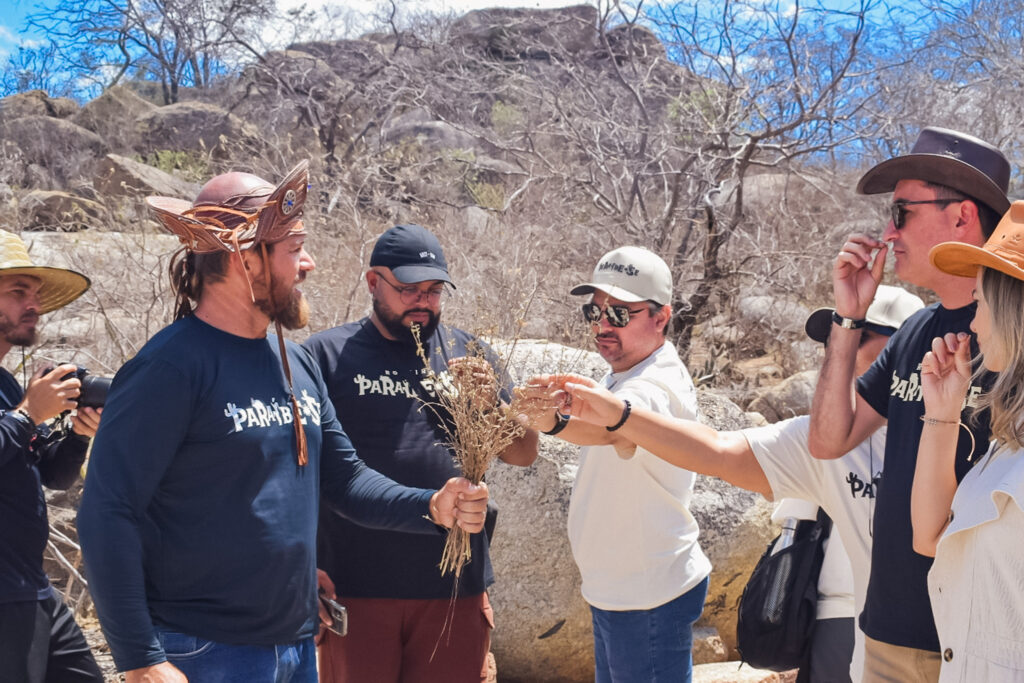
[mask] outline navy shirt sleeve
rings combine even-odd
[[[150,500],[183,439],[189,419],[189,401],[181,399],[189,394],[186,380],[177,370],[158,360],[143,361],[132,360],[116,374],[96,438],[77,524],[93,600],[104,617],[102,627],[120,671],[158,664],[166,659],[155,633],[147,605],[141,529]]]

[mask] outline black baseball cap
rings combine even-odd
[[[405,224],[392,227],[379,237],[370,256],[370,266],[383,266],[389,268],[396,279],[404,283],[415,283],[430,280],[439,280],[447,283],[454,287],[449,275],[445,258],[439,240],[427,229],[417,224]]]

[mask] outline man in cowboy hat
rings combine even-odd
[[[456,523],[472,533],[483,528],[487,489],[453,477],[438,491],[401,487],[359,461],[339,424],[317,366],[302,348],[283,339],[279,329],[305,325],[306,306],[299,286],[315,265],[304,246],[306,232],[300,217],[308,182],[305,164],[300,164],[277,187],[250,173],[229,173],[213,178],[201,190],[194,204],[165,198],[149,199],[159,221],[185,244],[172,261],[172,280],[178,296],[177,320],[153,337],[116,375],[94,448],[89,478],[77,522],[98,615],[116,663],[129,682],[202,680],[268,682],[316,682],[314,637],[318,624],[315,535],[320,496],[339,513],[375,526],[432,534]],[[266,335],[269,322],[275,322],[277,338]]]
[[[373,312],[364,319],[317,333],[304,344],[321,368],[335,409],[361,457],[371,466],[407,485],[434,487],[459,473],[450,447],[446,446],[444,411],[422,409],[424,401],[438,401],[432,381],[424,381],[424,365],[410,327],[419,325],[420,348],[439,378],[488,362],[485,346],[465,331],[441,324],[443,294],[452,283],[442,246],[430,229],[417,225],[397,225],[384,232],[376,241],[365,277],[372,299]],[[353,627],[345,638],[326,631],[320,645],[321,679],[327,683],[407,681],[449,683],[485,680],[493,619],[486,588],[493,580],[486,534],[471,538],[471,561],[457,579],[436,569],[444,548],[445,538],[364,528],[334,514],[322,514],[318,538],[318,560],[350,614]],[[537,457],[537,433],[529,429],[499,455],[504,462],[526,467]],[[438,639],[451,621],[456,637]]]
[[[43,556],[48,536],[47,508],[41,486],[65,490],[77,481],[89,443],[99,422],[99,409],[82,408],[72,417],[70,432],[53,432],[42,424],[65,412],[74,410],[81,383],[74,375],[75,365],[66,364],[34,373],[25,390],[7,370],[0,367],[0,541],[0,682],[34,683],[54,680],[76,682],[104,680],[75,619],[51,585],[43,569]],[[0,360],[15,346],[32,346],[36,341],[39,316],[69,304],[89,288],[89,279],[74,271],[33,265],[20,237],[0,229]]]
[[[944,273],[929,262],[929,249],[940,242],[953,241],[982,245],[1010,205],[1006,195],[1010,173],[1009,161],[994,147],[967,134],[938,128],[924,128],[909,153],[877,164],[862,177],[856,190],[864,194],[892,193],[891,218],[880,240],[862,233],[849,236],[834,264],[833,277],[836,303],[829,344],[813,402],[809,446],[816,458],[838,458],[886,422],[889,426],[885,454],[885,469],[876,501],[873,535],[871,575],[860,623],[866,637],[864,681],[930,681],[938,679],[940,652],[925,581],[932,560],[913,552],[909,503],[924,410],[920,386],[920,363],[933,338],[949,333],[967,332],[974,314],[973,279]],[[894,336],[869,371],[854,381],[854,358],[864,330],[866,312],[881,278],[890,246],[895,256],[895,274],[902,280],[933,291],[940,301],[912,316]],[[961,434],[956,465],[958,480],[968,471],[973,456],[971,437]],[[986,413],[971,422],[979,454],[985,451],[990,436]],[[973,413],[973,397],[988,388],[985,379],[972,386],[962,419]]]

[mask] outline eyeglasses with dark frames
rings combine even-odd
[[[602,315],[606,318],[612,327],[624,327],[628,325],[632,315],[636,315],[648,309],[646,308],[631,310],[625,305],[610,305],[603,308],[596,304],[591,302],[582,305],[582,309],[583,315],[586,321],[592,324],[596,324],[600,322]]]
[[[939,198],[941,199],[919,200],[897,200],[891,203],[890,208],[890,214],[895,229],[899,230],[903,228],[905,223],[908,212],[906,207],[916,205],[922,205],[931,204],[940,205],[944,208],[950,204],[966,201],[964,198]]]
[[[426,290],[421,290],[418,286],[414,285],[399,286],[392,283],[378,271],[374,271],[380,279],[398,293],[402,302],[407,305],[411,305],[417,303],[422,299],[426,299],[429,304],[436,305],[447,290],[443,283]]]

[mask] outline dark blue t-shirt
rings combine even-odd
[[[51,587],[43,569],[43,556],[49,532],[46,502],[41,485],[64,490],[76,481],[87,450],[88,439],[70,435],[58,441],[44,440],[50,433],[44,426],[35,431],[27,421],[8,412],[23,399],[23,389],[10,373],[0,367],[0,493],[0,603],[42,600],[50,595]],[[29,445],[34,436],[36,440],[31,451]]]
[[[220,642],[264,646],[292,643],[316,631],[315,529],[320,497],[363,522],[437,534],[436,528],[426,520],[430,491],[401,487],[366,467],[356,456],[336,419],[319,372],[308,353],[290,342],[286,347],[308,445],[309,464],[298,466],[291,410],[276,337],[252,339],[231,335],[189,316],[162,330],[115,375],[94,447],[78,522],[90,584],[102,626],[120,670],[155,664],[165,659],[151,624]]]
[[[893,336],[877,360],[857,383],[858,392],[888,423],[883,476],[876,492],[873,528],[871,572],[864,610],[860,618],[861,629],[871,638],[889,644],[938,652],[939,645],[927,589],[927,575],[933,559],[913,552],[910,501],[924,411],[920,380],[921,362],[933,339],[948,333],[968,332],[976,308],[975,304],[952,311],[935,304],[913,314]],[[958,482],[967,472],[973,462],[986,452],[990,435],[987,411],[976,414],[977,424],[969,424],[977,443],[972,458],[970,452],[971,439],[962,428],[958,442],[955,468]],[[966,424],[975,412],[972,408],[976,397],[991,387],[991,374],[979,385],[971,385],[962,419]],[[972,335],[972,357],[979,352]]]
[[[414,343],[385,339],[368,318],[312,335],[304,344],[321,368],[339,419],[359,455],[369,466],[406,485],[436,488],[460,473],[437,413],[423,403],[436,398]],[[452,594],[453,576],[441,576],[439,569],[445,538],[366,529],[334,515],[321,515],[318,542],[318,564],[331,576],[338,594],[347,597],[409,599],[448,599]],[[445,373],[448,360],[484,350],[468,333],[441,325],[423,345],[435,374]],[[460,596],[480,595],[493,580],[485,534],[471,536],[472,561],[464,568],[459,584]]]

